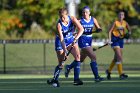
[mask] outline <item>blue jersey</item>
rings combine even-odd
[[[60,18],[58,22],[58,24],[59,22],[62,28],[62,33],[64,38],[67,38],[73,36],[73,33],[75,30],[74,24],[73,24],[71,19],[69,15],[68,17],[69,21],[67,25],[63,24]]]
[[[90,20],[88,22],[82,17],[80,20],[80,22],[84,29],[84,31],[83,35],[79,38],[78,43],[79,47],[82,48],[90,47],[92,43],[92,31],[94,26],[94,22],[93,17],[90,17]]]
[[[83,17],[80,19],[81,26],[82,25],[84,29],[84,30],[83,34],[88,35],[92,34],[92,31],[94,26],[94,22],[93,17],[90,16],[90,19],[88,23]]]
[[[68,17],[69,21],[67,25],[63,24],[64,23],[60,20],[62,19],[59,19],[58,23],[60,23],[62,29],[61,29],[64,39],[66,46],[70,45],[73,41],[74,39],[73,32],[75,31],[75,27],[74,24],[73,24],[71,19],[69,15]],[[57,51],[58,50],[62,50],[62,46],[59,38],[57,34],[55,41],[55,50]]]

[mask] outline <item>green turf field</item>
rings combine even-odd
[[[52,76],[42,75],[1,75],[0,78],[0,93],[139,93],[140,89],[140,73],[130,72],[129,77],[128,79],[124,80],[119,80],[117,74],[113,74],[112,79],[113,80],[107,80],[97,83],[94,82],[92,76],[93,75],[81,75],[82,80],[84,81],[84,85],[80,86],[76,86],[72,85],[73,80],[72,74],[69,79],[64,78],[64,76],[63,74],[60,78],[61,87],[59,88],[55,88],[49,85],[47,85],[46,80]],[[104,77],[105,77],[105,75],[101,75]]]
[[[53,73],[54,67],[56,65],[57,61],[54,49],[53,44],[46,44],[46,61],[45,65],[47,66],[46,70],[47,72],[43,74],[41,74],[37,71],[43,70],[44,65],[43,54],[43,45],[41,44],[20,44],[16,45],[14,44],[10,44],[6,46],[6,62],[7,70],[10,71],[19,71],[19,74],[0,74],[0,93],[87,93],[135,93],[139,93],[140,89],[140,65],[139,60],[140,52],[140,46],[139,44],[135,45],[129,44],[131,45],[125,45],[123,56],[124,56],[124,66],[125,71],[129,76],[130,77],[126,80],[119,80],[118,75],[116,70],[115,68],[112,74],[113,79],[109,81],[107,80],[104,81],[99,83],[95,83],[93,80],[93,77],[89,67],[89,59],[86,59],[84,64],[82,64],[81,74],[80,76],[84,82],[84,85],[80,86],[73,86],[72,81],[73,83],[73,71],[70,75],[69,79],[64,78],[64,71],[62,71],[60,79],[61,87],[59,88],[53,88],[53,87],[46,84],[47,79],[51,78]],[[102,77],[106,77],[104,72],[108,67],[113,56],[113,52],[109,46],[108,46],[96,51],[97,57],[97,61],[99,65],[99,72]],[[0,49],[0,71],[2,71],[3,67],[3,48],[1,44]],[[33,70],[37,73],[35,74],[21,74],[22,73],[20,71],[24,71],[28,72],[29,70]],[[68,64],[73,60],[71,56],[70,56],[68,60],[67,59],[66,64]],[[52,68],[50,70],[50,74],[48,71],[48,67]]]

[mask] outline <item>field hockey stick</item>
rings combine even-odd
[[[73,42],[71,47],[65,57],[63,61],[66,61],[67,58],[71,52],[74,46],[74,44],[77,42]]]
[[[77,42],[73,42],[71,47],[70,48],[63,61],[61,64],[62,65],[64,65],[65,62],[63,62],[67,60],[67,58],[71,52],[74,46],[74,44]],[[55,80],[57,76],[60,72],[59,71],[61,70],[58,70],[54,75],[53,79]]]
[[[99,48],[93,48],[93,51],[95,51],[108,45],[110,44],[107,43],[103,45],[98,47]]]
[[[108,45],[109,45],[111,44],[107,43],[103,45],[98,47],[99,48],[93,48],[93,51],[95,51]],[[121,39],[117,39],[114,43],[119,41]],[[125,38],[120,38],[123,39]]]

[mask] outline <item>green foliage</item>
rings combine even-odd
[[[64,7],[64,2],[61,0],[18,0],[17,4],[18,8],[18,10],[22,10],[23,12],[21,13],[26,13],[27,15],[25,16],[27,16],[32,20],[30,21],[35,21],[39,23],[47,32],[51,31],[55,31],[55,28],[54,23],[55,25],[57,18],[58,20],[58,11],[57,11],[60,7]],[[57,5],[56,3],[57,1]]]
[[[16,6],[13,8],[5,7],[11,5],[8,5],[9,0],[3,0],[6,2],[3,2],[5,6],[2,7],[2,11],[1,9],[0,11],[2,15],[0,15],[0,29],[1,31],[5,31],[11,38],[11,34],[14,34],[15,30],[17,34],[20,34],[16,37],[19,37],[18,36],[22,38],[26,37],[29,38],[27,35],[27,33],[32,33],[32,35],[30,34],[30,38],[38,38],[40,37],[41,39],[43,34],[40,36],[39,34],[37,37],[37,32],[28,31],[26,30],[31,30],[30,28],[33,22],[37,22],[38,26],[39,24],[43,30],[42,31],[38,32],[39,33],[43,31],[44,35],[43,37],[46,37],[46,32],[49,33],[54,34],[55,30],[56,31],[55,27],[56,21],[58,18],[58,12],[57,10],[62,7],[64,7],[64,2],[61,0],[16,0]],[[17,18],[19,19],[19,23],[13,23],[15,22],[15,18]],[[47,39],[49,37],[52,37],[52,35],[47,35]],[[8,21],[6,20],[10,20],[10,22]],[[57,5],[56,3],[57,1]],[[14,36],[16,36],[15,34]],[[20,27],[21,26],[23,27]]]
[[[132,37],[135,38],[140,38],[140,29],[138,29],[135,25],[132,29]],[[140,28],[140,27],[139,26],[139,28]]]
[[[12,37],[23,38],[28,37],[27,33],[35,33],[37,32],[32,32],[31,27],[33,22],[36,22],[41,28],[42,29],[41,32],[44,31],[43,33],[48,33],[51,35],[44,37],[46,38],[54,36],[55,31],[56,33],[56,29],[55,25],[57,21],[58,17],[58,9],[62,7],[65,7],[64,0],[1,0],[0,3],[0,14],[1,12],[0,19],[0,31],[5,31],[0,33],[5,33],[5,34],[4,36],[1,36],[2,37],[7,37],[5,38],[2,39],[11,38],[12,40]],[[83,7],[87,5],[91,8],[91,15],[95,17],[103,30],[103,32],[99,34],[94,34],[94,38],[107,38],[107,33],[109,28],[113,21],[117,18],[117,14],[119,10],[124,10],[126,13],[126,21],[131,25],[132,29],[132,31],[135,31],[133,35],[133,38],[139,38],[139,32],[140,28],[138,26],[140,23],[140,1],[138,0],[81,0],[81,2],[78,6],[78,14],[79,14],[78,18],[82,16],[82,14],[81,12]],[[39,38],[35,35],[29,35],[31,36],[30,38],[36,37]]]

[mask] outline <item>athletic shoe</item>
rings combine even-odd
[[[83,82],[79,79],[76,80],[75,79],[73,85],[78,85],[76,86],[80,85],[83,85]]]
[[[67,64],[65,67],[65,77],[68,78],[70,71],[69,67],[68,66]]]
[[[128,75],[124,74],[121,74],[120,77],[121,80],[128,78]]]
[[[55,80],[54,79],[50,80],[47,80],[47,84],[52,85],[54,87],[60,87],[60,85],[58,81],[59,80]]]
[[[107,79],[110,80],[111,80],[111,74],[107,69],[106,71]]]
[[[95,82],[99,82],[104,80],[105,79],[99,76],[98,75],[95,79]]]

